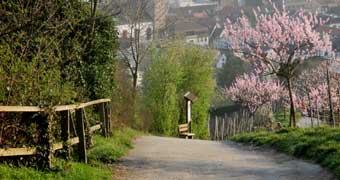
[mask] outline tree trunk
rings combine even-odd
[[[289,123],[290,127],[296,127],[296,123],[295,110],[294,101],[293,97],[291,80],[290,78],[287,78],[288,87],[290,102],[290,119]]]
[[[133,81],[133,93],[135,94],[137,90],[138,77],[138,73],[137,72],[132,75]]]
[[[318,107],[316,107],[317,119],[317,125],[319,128],[320,124],[320,122],[319,124],[320,120],[319,111]]]
[[[309,108],[309,112],[311,123],[311,124],[312,129],[314,125],[313,124],[313,115],[311,101],[310,95],[308,93],[308,98]]]
[[[329,117],[329,122],[334,128],[335,126],[334,116],[333,111],[334,113],[333,107],[331,93],[330,80],[330,76],[328,68],[327,69],[326,73],[327,77],[326,75],[327,81],[328,93],[329,109],[330,110],[329,114],[330,112]]]

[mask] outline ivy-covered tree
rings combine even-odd
[[[0,105],[44,106],[49,107],[61,104],[68,104],[76,102],[81,102],[104,97],[110,97],[114,89],[115,54],[117,45],[115,23],[111,17],[96,10],[96,0],[87,1],[73,0],[64,1],[60,0],[36,0],[32,1],[12,0],[10,1],[0,1]],[[37,121],[30,121],[32,114],[11,114],[0,113],[0,145],[11,146],[16,146],[19,140],[28,141],[34,139],[34,132],[30,133],[27,129],[39,131],[35,126]],[[10,138],[13,133],[17,135],[16,139]]]

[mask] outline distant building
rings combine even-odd
[[[209,28],[207,27],[192,21],[179,21],[181,22],[177,22],[174,27],[174,36],[180,39],[183,39],[186,43],[194,45],[196,45],[204,47],[208,47],[209,45]]]
[[[209,0],[177,0],[175,3],[177,7],[188,7],[201,6],[212,5],[217,6],[219,3],[217,1]]]
[[[118,33],[118,37],[124,39],[126,39],[138,37],[138,33],[141,42],[148,42],[152,41],[153,37],[153,22],[151,21],[147,21],[139,23],[139,25],[135,26],[132,24],[126,23],[120,24],[116,26]]]
[[[167,1],[165,0],[154,0],[154,27],[155,33],[157,36],[161,36],[162,32],[163,31],[164,31],[166,27],[166,23],[167,19],[166,17],[167,11]]]

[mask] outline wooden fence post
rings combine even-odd
[[[107,102],[105,107],[106,111],[106,119],[105,117],[106,121],[106,126],[107,130],[106,128],[107,135],[106,137],[112,136],[111,135],[111,103]]]
[[[222,123],[222,142],[224,139],[225,134],[224,136],[225,123],[225,120],[226,119],[222,118],[223,122]]]
[[[218,118],[216,115],[215,120],[215,140],[218,141]]]
[[[48,169],[52,168],[52,159],[53,155],[51,137],[51,123],[53,120],[53,115],[49,114],[47,115],[42,115],[38,116],[41,117],[41,121],[38,125],[38,128],[40,132],[39,137],[39,141],[40,147],[38,147],[39,155],[40,156],[38,165],[42,168],[45,169],[47,168]]]
[[[79,155],[79,161],[82,162],[87,163],[86,148],[85,130],[84,127],[84,114],[83,109],[77,109],[76,112],[76,126],[77,132],[79,139],[78,149]]]
[[[86,144],[86,148],[90,148],[91,147],[93,143],[92,138],[92,134],[90,133],[89,124],[86,113],[85,108],[83,108],[83,116],[84,126],[85,134]]]
[[[101,124],[102,136],[107,137],[107,133],[106,122],[106,115],[105,104],[103,103],[99,105],[100,120]]]
[[[67,160],[71,158],[71,148],[69,140],[70,138],[70,111],[62,111],[61,114],[61,139],[63,143],[63,151],[62,156]]]

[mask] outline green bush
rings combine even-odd
[[[320,127],[322,128],[306,129],[295,129],[289,128],[280,130],[276,132],[260,132],[243,134],[235,135],[231,140],[244,143],[274,148],[278,151],[300,158],[314,161],[322,166],[331,170],[336,174],[337,178],[340,178],[340,128],[332,128]]]
[[[195,94],[198,98],[192,106],[192,130],[198,138],[207,138],[208,134],[207,127],[208,111],[210,103],[210,98],[213,93],[214,88],[213,71],[213,53],[209,50],[176,42],[170,44],[167,48],[154,50],[150,67],[147,69],[144,80],[144,93],[147,106],[151,113],[152,117],[152,122],[151,129],[154,133],[169,136],[173,136],[178,134],[178,124],[184,123],[186,119],[185,101],[183,97],[185,93],[189,91]]]

